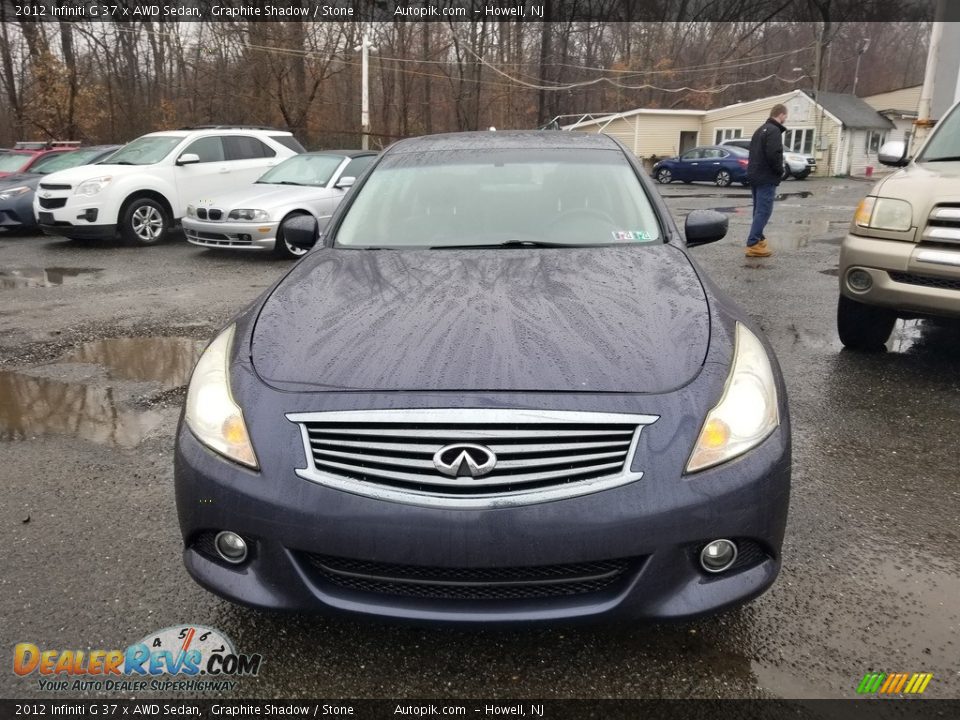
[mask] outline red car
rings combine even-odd
[[[80,143],[73,141],[65,141],[41,142],[19,142],[11,149],[0,149],[0,178],[19,173],[28,172],[30,167],[38,160],[51,154],[75,150],[79,148]]]

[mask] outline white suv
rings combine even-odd
[[[75,239],[114,237],[118,231],[127,244],[148,245],[162,241],[176,222],[185,215],[187,203],[247,186],[275,164],[304,150],[291,133],[262,127],[201,126],[179,130],[147,134],[131,142],[99,164],[74,168],[46,175],[40,184],[34,200],[34,213],[43,232]]]

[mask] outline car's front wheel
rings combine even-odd
[[[172,224],[168,213],[163,205],[153,198],[144,197],[138,198],[127,204],[122,213],[120,224],[120,234],[125,243],[132,245],[151,245],[159,243],[166,239]]]
[[[805,170],[798,173],[794,174],[794,178],[798,180],[805,180],[810,174],[810,170]]]
[[[781,181],[787,181],[791,176],[791,171],[788,165],[784,164],[782,173],[781,174]]]
[[[672,180],[672,174],[670,170],[665,168],[661,168],[661,169],[657,171],[656,178],[659,183],[664,184],[669,184]]]
[[[729,186],[732,182],[732,177],[729,171],[722,169],[717,172],[717,173],[714,179],[715,184],[719,187],[724,187]]]
[[[298,247],[290,244],[286,240],[283,236],[282,224],[289,219],[294,217],[307,215],[307,213],[301,212],[292,212],[283,218],[277,229],[277,233],[273,252],[276,257],[287,259],[293,259],[300,258],[308,252],[308,249]]]
[[[877,350],[882,349],[890,335],[896,321],[896,314],[888,309],[858,302],[840,294],[837,312],[837,325],[839,338],[845,347],[855,350]]]

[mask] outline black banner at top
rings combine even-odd
[[[960,21],[960,3],[947,0],[942,3],[941,16],[937,17],[937,0],[730,0],[409,0],[405,2],[394,0],[100,0],[0,0],[3,6],[3,20],[10,21],[61,22],[65,21],[150,22],[298,21],[311,22],[698,22],[793,22],[801,21],[860,22],[931,21],[937,19]]]

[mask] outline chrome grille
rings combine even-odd
[[[644,558],[620,559],[547,566],[476,568],[459,568],[398,565],[311,554],[304,557],[322,580],[345,589],[389,595],[448,600],[517,600],[568,596],[599,592],[619,585],[630,569],[638,567]]]
[[[960,206],[940,205],[934,207],[928,218],[927,225],[922,236],[923,241],[952,244],[960,244]]]
[[[639,480],[643,474],[628,469],[643,427],[656,421],[659,416],[580,412],[479,409],[418,409],[289,414],[286,418],[300,425],[308,466],[295,472],[302,478],[351,493],[405,503],[451,507],[490,507],[518,505],[555,500],[596,492]],[[494,468],[483,475],[451,477],[440,472],[433,459],[443,447],[461,445],[479,445],[496,456]]]

